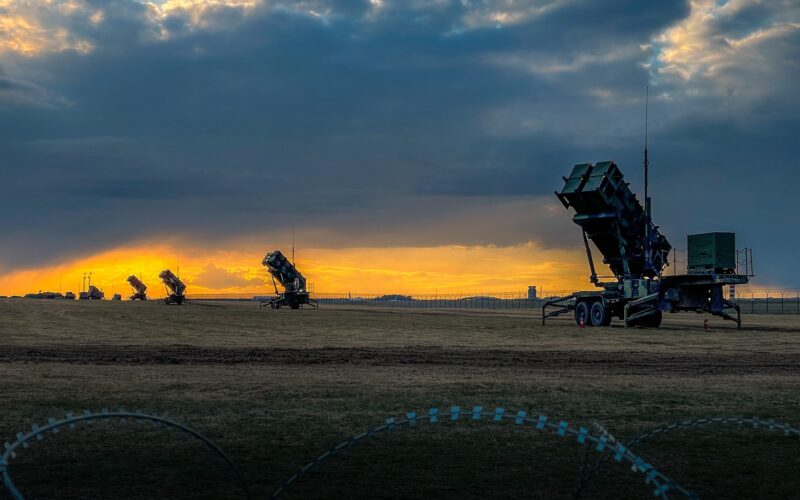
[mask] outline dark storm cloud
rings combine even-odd
[[[574,246],[580,238],[551,194],[573,163],[615,158],[637,191],[641,181],[642,91],[649,80],[653,83],[651,150],[659,220],[679,248],[686,231],[733,229],[777,262],[761,266],[769,282],[794,284],[800,277],[780,272],[791,250],[780,250],[779,225],[756,215],[796,213],[782,186],[800,180],[792,156],[797,127],[798,98],[789,92],[798,66],[784,64],[800,45],[796,29],[766,37],[763,43],[724,47],[726,37],[737,40],[774,25],[781,10],[755,6],[717,17],[699,35],[710,47],[696,58],[705,64],[659,58],[671,42],[662,33],[690,18],[689,6],[680,2],[436,2],[386,2],[378,9],[366,1],[299,1],[250,7],[223,6],[155,13],[152,8],[134,1],[90,2],[82,13],[41,13],[41,24],[60,26],[70,34],[64,43],[91,45],[92,50],[47,52],[30,58],[9,54],[0,59],[0,122],[3,180],[0,190],[4,239],[0,247],[0,263],[6,269],[32,266],[141,239],[179,235],[198,244],[258,233],[267,238],[298,226],[308,245],[335,246],[360,245],[514,244],[534,240],[549,246]],[[753,184],[766,177],[783,180],[757,189]],[[517,17],[504,23],[496,13]],[[101,10],[102,22],[88,19]]]

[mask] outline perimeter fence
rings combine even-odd
[[[780,290],[757,290],[747,291],[737,289],[735,295],[731,300],[739,305],[743,313],[756,314],[800,314],[800,289]]]
[[[340,293],[312,293],[312,298],[324,305],[340,305],[422,309],[540,309],[544,301],[554,298],[568,296],[575,290],[540,290],[536,297],[529,296],[527,292],[497,292],[474,294],[373,294],[344,292]],[[800,289],[751,289],[739,287],[729,299],[740,305],[743,314],[800,314]],[[191,300],[223,300],[256,301],[272,297],[272,295],[230,294],[197,294],[187,296]]]
[[[546,296],[530,297],[527,292],[499,292],[476,294],[385,294],[381,295],[373,294],[344,292],[336,293],[312,293],[311,297],[321,304],[404,308],[458,308],[465,309],[470,308],[493,309],[530,309],[541,308],[542,303],[550,298],[558,297],[571,294],[573,291],[560,290],[551,292]],[[230,294],[191,294],[186,296],[190,300],[212,300],[257,301],[269,299],[274,295]]]
[[[317,293],[311,296],[321,304],[403,308],[426,309],[532,309],[541,308],[544,297],[531,297],[525,292],[496,292],[469,295],[459,294],[388,294],[384,295],[343,293]],[[563,293],[567,295],[572,292],[558,291],[551,294],[553,296],[562,296],[557,294]]]

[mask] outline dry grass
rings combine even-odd
[[[565,320],[543,328],[537,311],[450,311],[326,308],[315,311],[261,311],[252,303],[211,303],[172,307],[148,303],[94,303],[0,300],[0,390],[3,397],[0,431],[8,440],[31,423],[74,409],[124,406],[165,414],[209,436],[240,464],[256,497],[263,497],[298,467],[347,436],[409,410],[477,404],[527,410],[584,424],[596,418],[622,439],[659,424],[695,416],[741,414],[780,418],[797,424],[800,416],[800,316],[745,316],[746,327],[739,331],[713,318],[711,332],[702,331],[703,315],[668,316],[661,330],[579,329]],[[291,496],[298,498],[504,497],[569,498],[576,484],[582,451],[571,442],[509,427],[442,424],[437,430],[420,429],[379,438],[344,453],[302,480]],[[215,457],[185,436],[130,424],[98,425],[81,432],[61,433],[24,451],[10,468],[17,483],[31,498],[237,497],[236,484]],[[701,430],[659,439],[636,450],[676,480],[708,498],[791,497],[797,486],[797,441],[770,434],[731,430]],[[620,466],[609,467],[589,486],[588,498],[645,498],[650,495],[637,476]]]

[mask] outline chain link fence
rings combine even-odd
[[[376,294],[344,292],[336,293],[312,293],[312,298],[322,304],[385,307],[430,309],[439,308],[453,308],[510,309],[540,308],[543,302],[551,298],[560,297],[574,292],[567,290],[548,291],[545,295],[540,294],[532,296],[525,292],[498,292],[474,294]],[[219,300],[258,301],[273,297],[273,295],[240,294],[191,294],[186,297],[191,300]]]
[[[526,292],[498,292],[475,294],[385,294],[381,295],[361,293],[315,293],[311,296],[322,305],[341,305],[423,309],[540,309],[545,300],[571,295],[576,290],[540,290],[536,296],[531,296]],[[743,313],[750,314],[800,314],[800,289],[749,289],[739,287],[729,298],[740,306]],[[272,297],[272,295],[230,294],[196,294],[187,296],[191,300],[223,300],[256,301]]]
[[[535,308],[541,306],[541,300],[522,292],[500,292],[470,295],[456,294],[415,294],[411,295],[395,294],[376,295],[372,294],[352,294],[320,293],[314,294],[314,298],[321,304],[350,305],[426,309],[452,308],[463,309],[477,308],[482,309],[516,309]]]
[[[800,314],[800,289],[778,290],[746,290],[736,289],[734,297],[729,299],[740,306],[743,313],[756,314]]]

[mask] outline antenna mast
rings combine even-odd
[[[648,142],[648,115],[649,93],[649,84],[646,88],[645,109],[645,127],[644,150],[644,158],[643,162],[644,170],[644,186],[645,218],[645,269],[652,272],[651,246],[650,237],[651,213],[651,203],[649,195],[649,171],[648,150],[647,146]]]
[[[649,90],[649,86],[646,86],[645,114],[645,127],[644,150],[644,188],[645,200],[649,200],[648,191],[648,171],[649,167],[648,158],[648,151],[647,147],[648,143],[648,112]]]

